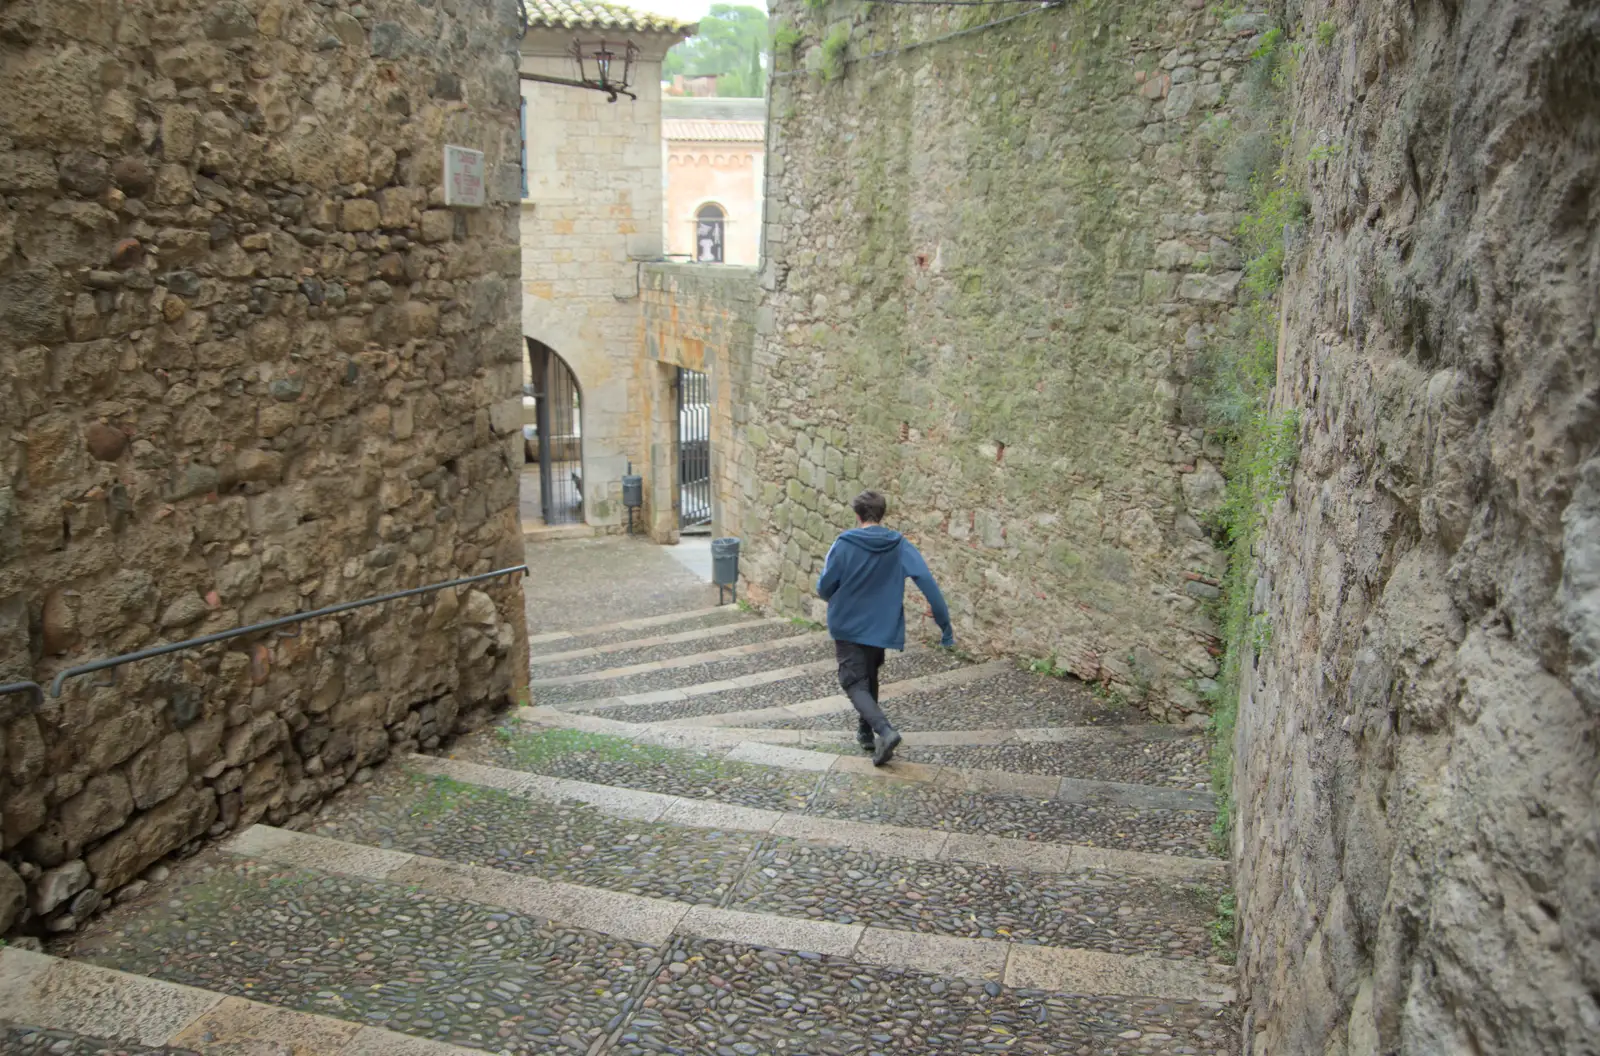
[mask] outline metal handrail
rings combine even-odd
[[[51,684],[49,694],[51,698],[59,698],[66,680],[151,658],[303,622],[309,620],[399,599],[529,571],[524,564],[477,575],[446,581],[282,617],[175,643],[164,644],[134,652],[70,667],[57,674]],[[33,694],[36,706],[43,703],[43,689],[34,681],[0,685],[0,695],[27,691]]]

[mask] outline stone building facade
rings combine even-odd
[[[1363,1056],[1462,1053],[1550,1056],[1600,1052],[1600,436],[1600,381],[1595,284],[1600,268],[1600,26],[1593,7],[1551,0],[1445,8],[1308,0],[1286,27],[1301,56],[1295,76],[1291,176],[1310,198],[1310,226],[1286,276],[1276,404],[1300,412],[1300,466],[1261,541],[1255,611],[1275,632],[1247,663],[1235,745],[1241,980],[1251,1013],[1246,1036],[1251,1056]]]
[[[516,495],[518,386],[516,5],[266,0],[146,3],[8,3],[0,25],[0,678],[48,680],[70,665],[323,606],[521,564]],[[112,685],[77,678],[37,709],[21,694],[0,698],[0,927],[67,929],[168,852],[260,819],[284,823],[392,752],[435,743],[514,697],[527,668],[521,590],[511,578],[306,623],[297,638],[259,636],[124,666]],[[441,167],[446,143],[485,151],[491,202],[483,209],[445,208]]]
[[[1049,9],[979,31],[975,15],[874,6],[813,8],[788,0],[773,7],[775,22],[800,36],[794,51],[779,55],[771,96],[763,294],[752,366],[748,475],[769,486],[747,523],[749,593],[792,613],[818,610],[810,589],[833,533],[854,523],[846,501],[865,485],[888,493],[892,519],[926,554],[950,597],[958,638],[970,647],[1048,658],[1080,677],[1108,681],[1174,719],[1197,714],[1218,653],[1210,607],[1223,565],[1206,525],[1223,494],[1219,451],[1204,436],[1191,395],[1197,353],[1226,323],[1242,273],[1234,239],[1242,200],[1207,132],[1238,120],[1227,94],[1254,45],[1256,18],[1223,19],[1202,5],[1141,2]],[[932,47],[912,46],[967,28],[975,32]]]
[[[643,430],[644,395],[639,387],[641,263],[662,258],[661,63],[668,49],[694,29],[664,18],[632,12],[620,6],[581,3],[529,3],[533,21],[521,44],[522,71],[569,79],[578,75],[570,50],[574,39],[631,41],[640,49],[630,89],[639,98],[611,101],[602,93],[559,84],[523,81],[527,174],[520,215],[522,258],[522,333],[546,345],[574,372],[581,395],[583,510],[588,525],[620,531],[627,514],[621,502],[621,482],[629,461],[644,461],[636,442]]]
[[[691,98],[664,99],[662,135],[666,181],[665,226],[666,252],[671,259],[754,267],[759,263],[763,191],[765,176],[765,98]]]

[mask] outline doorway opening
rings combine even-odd
[[[528,342],[531,383],[526,394],[534,401],[534,423],[524,428],[526,454],[529,463],[537,463],[541,512],[545,524],[549,526],[583,523],[583,483],[581,394],[575,374],[562,358],[545,344],[530,338]]]
[[[677,383],[678,409],[679,529],[686,532],[710,531],[712,519],[710,432],[711,396],[708,375],[679,367]]]

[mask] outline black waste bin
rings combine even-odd
[[[711,546],[713,582],[719,588],[719,599],[724,588],[731,589],[734,601],[737,601],[738,565],[740,540],[735,537],[712,539]]]

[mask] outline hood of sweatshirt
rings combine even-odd
[[[844,531],[838,538],[838,543],[846,543],[872,553],[886,552],[899,546],[902,536],[897,532],[879,525],[871,525]]]

